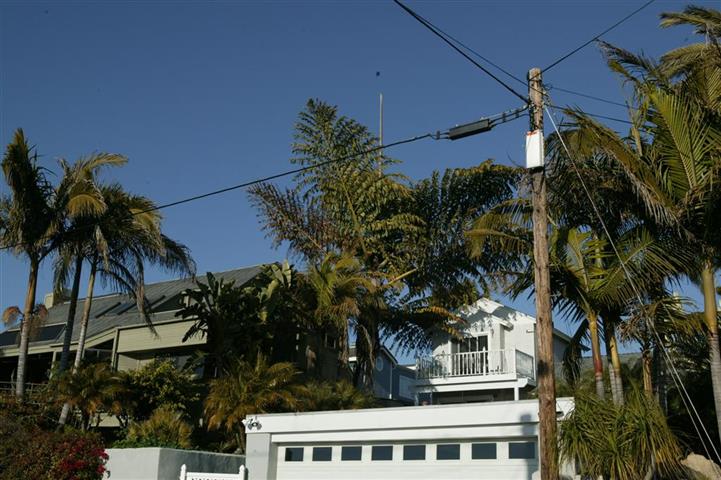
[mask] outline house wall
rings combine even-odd
[[[178,480],[182,464],[186,464],[187,471],[198,472],[229,473],[237,474],[240,466],[244,464],[244,456],[224,454],[219,453],[161,448],[132,448],[120,449],[113,448],[105,450],[110,455],[106,466],[107,470],[103,478],[111,480]]]
[[[534,400],[523,401],[372,409],[348,411],[298,413],[250,416],[248,429],[246,465],[250,480],[285,480],[302,478],[325,479],[364,479],[411,478],[415,480],[444,478],[463,479],[531,479],[538,475],[537,429],[538,423],[538,403]],[[496,444],[496,458],[472,459],[472,446],[475,442]],[[531,458],[511,458],[509,444],[531,442]],[[444,460],[437,457],[438,444],[458,445],[460,458]],[[406,445],[420,445],[425,453],[425,460],[403,459]],[[383,461],[372,459],[373,446],[390,446],[392,459]],[[361,447],[361,460],[341,460],[344,447]],[[330,447],[330,461],[313,460],[315,447]],[[286,461],[291,448],[302,449],[303,461]],[[572,408],[572,399],[558,399],[563,416]],[[561,468],[565,478],[572,478],[572,466],[564,464]]]
[[[159,324],[155,325],[155,335],[150,329],[145,326],[141,326],[119,330],[117,339],[116,352],[121,353],[135,351],[148,351],[181,346],[186,346],[205,345],[205,338],[198,336],[190,337],[186,342],[182,342],[183,337],[194,322],[190,320]]]

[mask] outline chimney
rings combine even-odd
[[[45,294],[44,299],[44,304],[46,308],[50,309],[53,305],[55,295],[52,292],[50,293]]]

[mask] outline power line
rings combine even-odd
[[[481,54],[480,53],[436,25],[426,18],[417,13],[414,14],[425,23],[446,37],[462,47],[498,70],[514,80],[525,86],[527,82],[525,81],[489,59]]]
[[[603,230],[613,250],[615,255],[618,259],[625,276],[628,280],[640,305],[643,305],[642,296],[639,289],[631,275],[626,264],[621,257],[620,253],[596,204],[582,176],[573,156],[570,151],[555,121],[554,117],[547,107],[546,111],[557,135],[570,161],[596,216],[600,222]],[[697,419],[717,458],[721,461],[721,457],[700,417],[697,410],[680,377],[674,363],[660,337],[653,321],[649,323],[666,362],[671,368],[672,378],[676,386],[681,393],[682,400],[697,433],[709,458],[711,458],[710,452],[706,446],[706,442],[696,424]]]
[[[585,93],[567,89],[555,86],[551,84],[546,84],[548,89],[562,92],[586,98],[609,104],[618,106],[626,108],[631,108],[626,104],[606,99]]]
[[[548,72],[549,70],[565,60],[609,32],[617,27],[629,19],[655,2],[655,0],[650,0],[621,19],[589,40],[564,55],[543,69],[544,72]]]
[[[527,82],[522,79],[480,53],[468,45],[441,28],[426,18],[419,14],[414,12],[417,18],[428,27],[435,30],[458,45],[488,64],[522,85],[526,86]],[[622,107],[629,108],[628,105],[589,94],[559,87],[548,85],[549,89],[560,91],[605,103]]]
[[[476,61],[447,38],[440,30],[411,9],[398,0],[392,0],[400,7],[420,23],[437,36],[457,52],[501,85],[507,90],[526,103],[528,102],[528,98],[515,90],[506,83]],[[514,78],[511,74],[502,69],[498,65],[492,64],[497,68]],[[525,84],[521,79],[515,78],[518,80]],[[487,59],[483,59],[490,63]]]
[[[439,132],[433,134],[429,133],[408,138],[383,145],[379,145],[365,150],[315,164],[297,168],[261,178],[219,189],[167,203],[159,205],[143,210],[131,213],[131,217],[180,205],[228,192],[267,182],[273,180],[287,176],[296,174],[352,159],[359,156],[365,155],[393,147],[411,143],[424,139],[431,138],[436,140],[441,139],[446,132]],[[20,242],[15,244],[0,246],[0,250],[7,250],[16,248],[26,244],[26,242]],[[93,223],[72,230],[75,232],[91,228],[97,224]],[[51,236],[46,236],[40,240],[49,240]]]
[[[634,125],[634,123],[628,120],[618,118],[604,115],[591,113],[581,110],[578,111],[585,115],[596,118],[604,119],[608,120],[627,124]],[[565,111],[569,109],[553,105],[548,105],[548,108],[552,108],[552,109]]]

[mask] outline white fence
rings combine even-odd
[[[226,473],[215,473],[193,472],[188,472],[185,464],[183,464],[180,473],[179,480],[245,480],[245,474],[246,470],[244,465],[240,465],[238,474]]]

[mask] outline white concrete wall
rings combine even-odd
[[[178,480],[181,466],[185,463],[188,471],[212,473],[238,473],[239,466],[245,464],[245,457],[241,455],[232,455],[219,453],[163,448],[130,448],[116,449],[105,449],[109,456],[106,467],[107,471],[104,478],[110,480]]]
[[[538,452],[530,459],[509,459],[508,446],[511,442],[537,441],[538,403],[534,400],[528,401],[483,403],[372,409],[345,411],[263,415],[249,417],[256,426],[248,430],[247,466],[250,480],[323,479],[364,479],[411,478],[415,480],[440,478],[453,479],[475,478],[482,479],[533,479],[538,471]],[[497,458],[490,460],[471,459],[472,443],[496,443]],[[452,460],[436,459],[437,444],[460,444],[460,458]],[[425,445],[426,456],[425,460],[403,460],[403,446],[416,444]],[[373,445],[393,445],[393,461],[372,461],[371,452]],[[360,461],[341,461],[342,446],[362,446],[362,457]],[[312,461],[313,447],[331,447],[332,461]],[[304,453],[303,462],[289,462],[284,459],[288,447],[302,448]],[[572,399],[559,399],[558,404],[565,415],[572,407]],[[570,465],[564,465],[564,474],[571,476]]]

